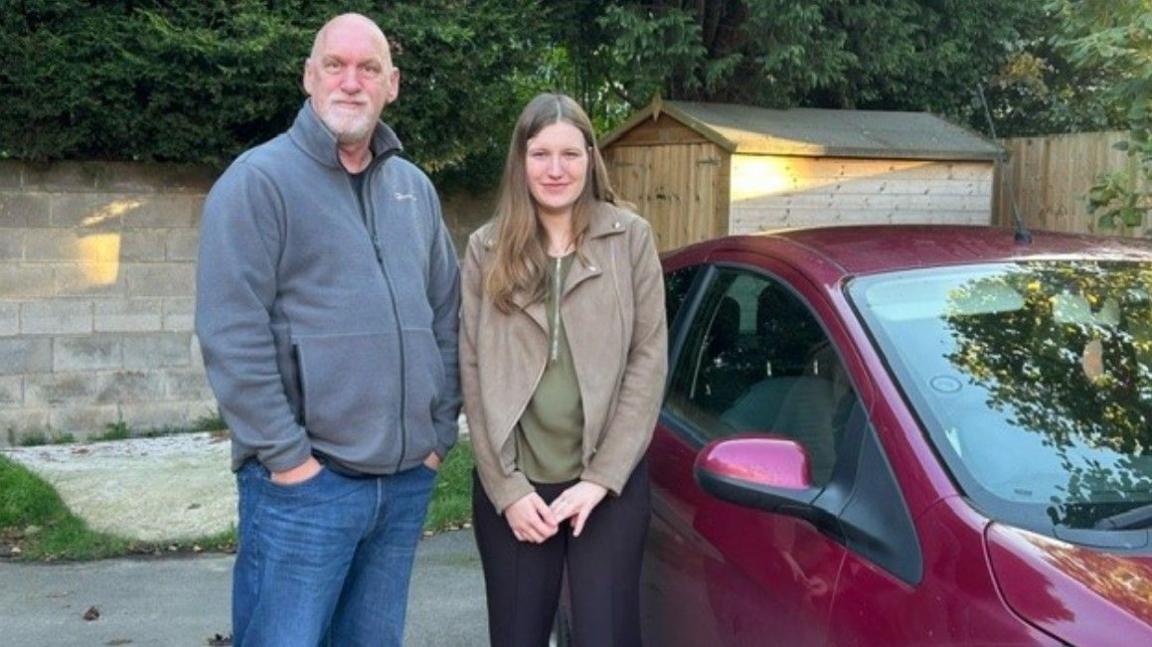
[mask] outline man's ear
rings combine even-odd
[[[390,92],[389,90],[390,97],[387,103],[391,103],[397,99],[399,92],[401,74],[399,68],[393,67],[390,82]]]
[[[311,59],[305,59],[302,80],[304,91],[311,96],[313,83]]]

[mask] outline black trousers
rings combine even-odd
[[[573,643],[579,647],[633,647],[641,645],[639,621],[639,583],[643,547],[650,516],[650,495],[646,461],[641,460],[618,498],[609,494],[592,512],[579,538],[573,537],[569,521],[564,522],[557,534],[542,544],[517,541],[503,516],[496,514],[475,473],[473,487],[474,528],[482,562],[486,587],[490,642],[493,647],[539,647],[546,646],[559,601],[563,576],[567,568]],[[577,481],[558,484],[535,484],[538,493],[548,504]]]

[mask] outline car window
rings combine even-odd
[[[687,297],[690,289],[701,267],[700,265],[692,265],[666,274],[664,279],[666,294],[665,298],[667,322],[670,327],[674,324],[676,317]]]
[[[769,433],[790,438],[803,445],[809,454],[814,484],[829,480],[836,457],[836,447],[856,398],[838,356],[812,312],[791,290],[772,278],[745,270],[722,268],[708,288],[703,301],[690,324],[683,349],[673,371],[667,407],[707,440],[743,433]]]
[[[939,452],[969,497],[998,517],[1035,528],[1050,524],[1086,529],[1133,508],[1152,504],[1152,453],[1149,442],[1152,416],[1152,271],[1148,263],[1080,260],[1070,258],[912,270],[862,277],[849,284],[850,295]]]

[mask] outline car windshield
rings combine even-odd
[[[1120,513],[1152,503],[1152,263],[1055,260],[917,270],[857,278],[847,290],[946,464],[968,496],[990,515],[1023,523],[1073,528],[1094,528]]]

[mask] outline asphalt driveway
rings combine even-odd
[[[67,564],[25,564],[0,561],[0,642],[7,645],[36,645],[42,647],[74,647],[79,645],[186,646],[213,645],[212,638],[230,634],[229,603],[232,556],[211,555],[176,558],[121,559]],[[416,647],[452,647],[487,644],[482,575],[471,531],[457,531],[425,538],[418,549],[410,600],[405,645]]]

